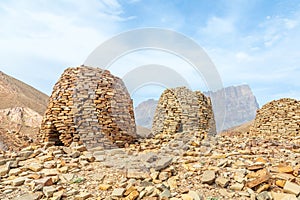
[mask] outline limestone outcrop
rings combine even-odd
[[[240,85],[236,86],[232,86],[224,88],[224,90],[220,90],[215,92],[209,92],[203,93],[206,95],[215,100],[217,104],[213,104],[213,108],[215,116],[217,127],[222,128],[217,132],[224,130],[246,123],[254,119],[256,114],[257,109],[259,109],[259,106],[255,97],[249,85]],[[218,99],[225,99],[224,105],[218,103]],[[224,106],[225,108],[225,118],[223,118],[224,113]]]

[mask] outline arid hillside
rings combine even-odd
[[[12,77],[0,72],[0,149],[7,150],[7,149],[16,150],[23,147],[33,143],[37,142],[37,136],[41,122],[42,116],[45,112],[48,99],[47,95],[24,83]]]
[[[43,115],[46,109],[48,99],[47,95],[41,92],[25,83],[18,80],[0,71],[0,109],[10,108],[15,107],[26,107],[31,109],[35,111],[41,115]]]

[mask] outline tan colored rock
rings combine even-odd
[[[155,171],[151,173],[150,172],[150,177],[154,180],[158,178],[159,174],[159,172]]]
[[[123,193],[124,194],[126,190],[123,188],[117,188],[115,189],[114,189],[111,195],[113,197],[123,197]]]
[[[76,195],[74,199],[77,200],[85,200],[93,196],[91,195],[93,194],[91,194],[87,192],[82,192],[78,195]]]
[[[25,178],[24,177],[21,177],[17,178],[12,181],[12,185],[14,186],[18,186],[22,185],[25,181]]]
[[[49,186],[53,185],[53,182],[51,177],[46,177],[36,180],[34,180],[35,184],[37,185],[41,184],[39,185],[45,186]]]
[[[38,159],[40,162],[44,162],[53,160],[53,156],[45,155],[43,156],[38,157]]]
[[[240,183],[236,183],[230,186],[230,188],[231,190],[240,191],[244,188],[244,184]]]
[[[159,177],[158,176],[159,180],[164,181],[168,179],[170,175],[168,172],[160,172]]]
[[[61,173],[67,173],[69,169],[68,166],[63,166],[63,167],[56,169]]]
[[[124,192],[125,197],[126,196],[127,196],[133,191],[137,190],[136,187],[132,186],[131,186],[125,189],[127,190]]]
[[[104,190],[104,191],[108,190],[112,188],[112,186],[108,184],[100,184],[99,187],[100,190]]]
[[[266,191],[270,188],[270,184],[263,184],[260,186],[259,187],[256,191],[258,193],[262,193],[260,192]]]
[[[28,169],[32,170],[32,171],[36,172],[40,171],[43,167],[41,164],[37,163],[31,163],[30,165],[29,163]]]
[[[264,176],[268,174],[268,172],[266,168],[259,170],[255,172],[251,172],[247,174],[247,178],[258,178]]]
[[[57,190],[55,187],[51,186],[47,186],[43,187],[43,192],[46,197],[48,197],[48,198],[53,196],[54,192],[58,191]]]
[[[202,200],[202,197],[198,192],[190,190],[188,194],[189,196],[193,198],[193,200]]]
[[[282,173],[293,173],[294,170],[293,167],[289,166],[281,165],[279,166],[271,167],[270,170],[271,172]]]
[[[178,186],[177,177],[175,176],[172,177],[167,180],[167,182],[170,187],[170,189],[176,189]]]
[[[274,176],[276,176],[276,178],[284,180],[293,181],[295,180],[295,178],[292,174],[282,173],[278,173]]]
[[[20,195],[22,196],[13,198],[13,200],[37,200],[41,198],[41,194],[37,193],[27,193],[29,194]]]
[[[293,171],[293,167],[289,166],[278,166],[278,171],[282,173],[293,173],[294,169]]]
[[[272,195],[273,200],[298,200],[298,199],[294,194],[290,194],[282,193],[271,192],[271,197]]]
[[[46,161],[48,162],[44,162],[43,167],[47,169],[51,169],[56,167],[56,162],[50,161]]]
[[[275,183],[276,185],[282,188],[283,188],[286,182],[286,180],[276,180]]]
[[[126,198],[126,200],[134,200],[138,198],[139,196],[139,192],[136,190],[135,190],[131,192],[130,193]]]
[[[230,192],[225,189],[221,188],[223,189],[221,189],[218,191],[220,195],[221,195],[228,198],[232,198],[234,196],[235,192]]]
[[[146,171],[145,171],[138,169],[128,169],[127,174],[127,178],[131,178],[140,179],[150,178],[150,174]]]
[[[248,181],[246,184],[247,187],[252,188],[256,186],[269,180],[270,179],[270,175],[266,174],[268,175],[265,175],[261,177],[255,179],[251,181]]]
[[[62,190],[56,192],[55,193],[54,191],[53,196],[51,200],[61,200],[63,195],[64,195],[64,191]]]
[[[9,168],[7,165],[2,165],[4,166],[0,166],[0,176],[6,176],[9,172],[10,169]]]
[[[20,174],[22,172],[21,169],[17,168],[14,168],[9,171],[9,176],[16,176]]]
[[[74,150],[81,152],[87,151],[87,149],[84,145],[80,145],[73,148],[76,149]]]
[[[272,196],[271,198],[271,194],[270,194],[266,191],[259,193],[256,197],[257,200],[271,200]]]
[[[158,197],[144,197],[143,200],[158,200]]]
[[[216,176],[214,171],[208,170],[210,171],[204,171],[204,172],[201,178],[201,182],[205,184],[205,183],[208,184],[213,184],[215,180]]]
[[[252,171],[262,169],[266,166],[265,165],[264,163],[259,164],[261,163],[257,164],[255,164],[247,166],[247,169]]]
[[[255,162],[259,163],[263,163],[266,164],[267,162],[266,158],[260,157],[256,159],[255,158]]]
[[[188,194],[182,194],[181,197],[183,200],[193,200],[193,197]]]
[[[45,175],[43,176],[55,176],[59,174],[59,171],[56,169],[43,169],[39,172]]]
[[[215,180],[216,184],[223,188],[224,188],[229,184],[229,180],[225,178],[220,176],[221,177],[219,177]]]
[[[287,181],[284,186],[283,190],[288,193],[295,194],[297,196],[299,195],[300,191],[300,186],[298,184]]]

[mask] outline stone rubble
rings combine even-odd
[[[135,199],[168,199],[172,200],[181,199],[198,199],[202,200],[211,199],[248,199],[252,200],[267,199],[279,200],[286,199],[300,199],[300,136],[288,137],[277,134],[264,137],[246,135],[242,135],[229,137],[220,135],[214,137],[210,136],[203,140],[195,141],[200,145],[196,145],[191,140],[183,145],[171,135],[164,135],[164,140],[159,140],[155,137],[150,139],[143,139],[125,148],[111,149],[96,148],[87,150],[81,143],[72,143],[69,147],[44,145],[27,147],[19,152],[1,152],[0,157],[0,200],[14,199],[16,200],[31,199],[124,199],[128,200]],[[181,132],[182,136],[191,137],[191,132]],[[102,159],[94,159],[98,156],[102,156]]]
[[[152,137],[136,138],[132,101],[121,79],[111,75],[108,71],[83,66],[67,69],[55,86],[40,130],[45,142],[40,145],[27,147],[17,152],[7,151],[0,151],[0,200],[44,199],[57,200],[61,199],[72,200],[99,199],[110,200],[213,200],[230,199],[271,200],[300,199],[300,143],[299,128],[300,124],[299,101],[286,99],[271,102],[259,110],[251,131],[238,134],[215,135],[215,124],[210,99],[199,92],[193,92],[184,87],[166,90],[160,98],[154,119]]]

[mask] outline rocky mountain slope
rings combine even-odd
[[[0,71],[0,109],[10,108],[17,107],[26,107],[31,109],[42,115],[44,114],[48,99],[47,95],[24,83],[12,77],[7,75]]]
[[[42,116],[38,113],[34,111],[29,108],[17,107],[12,108],[2,109],[0,111],[0,149],[6,149],[16,150],[29,145],[33,143],[38,142],[38,134],[40,125],[42,120]]]
[[[4,122],[5,121],[6,121],[12,124],[18,124],[24,126],[34,127],[38,128],[40,125],[42,118],[42,117],[40,114],[33,110],[29,108],[18,107],[14,107],[14,108],[1,109],[0,112],[0,121]]]
[[[256,98],[252,92],[251,88],[247,85],[241,85],[237,86],[226,87],[223,91],[210,92],[204,93],[207,95],[215,99],[224,98],[223,93],[226,97],[225,102],[226,113],[222,130],[224,130],[243,124],[252,120],[255,118],[256,112],[259,107]],[[222,119],[220,118],[222,110],[219,105],[213,105],[215,117],[217,124],[222,123]]]
[[[152,125],[153,119],[158,102],[158,100],[150,99],[145,101],[144,101],[138,105],[135,109],[135,116],[136,124],[143,127],[150,129],[152,128]]]
[[[24,83],[1,72],[0,73],[0,141],[0,149],[5,149],[3,150],[11,149],[15,150],[21,148],[30,144],[36,141],[43,114],[45,112],[48,99],[48,96],[43,93]]]
[[[223,130],[237,126],[245,123],[250,121],[254,119],[256,114],[256,111],[259,107],[258,102],[257,104],[256,98],[253,94],[250,87],[247,85],[242,85],[238,86],[234,86],[228,87],[224,89],[224,93],[226,96],[225,106],[226,108],[226,116],[223,127]],[[135,108],[135,112],[136,120],[137,125],[146,127],[151,128],[155,111],[158,101],[153,99],[151,99],[141,103]],[[217,116],[220,116],[221,109],[217,105],[213,105],[215,119],[217,124],[222,123],[222,119]],[[209,92],[203,93],[209,96],[213,97],[217,99],[219,98],[223,98],[221,91],[215,92]]]
[[[254,120],[252,120],[250,121],[245,123],[228,129],[221,132],[220,135],[227,136],[236,136],[244,134],[249,134],[250,132],[250,130],[254,123]]]

